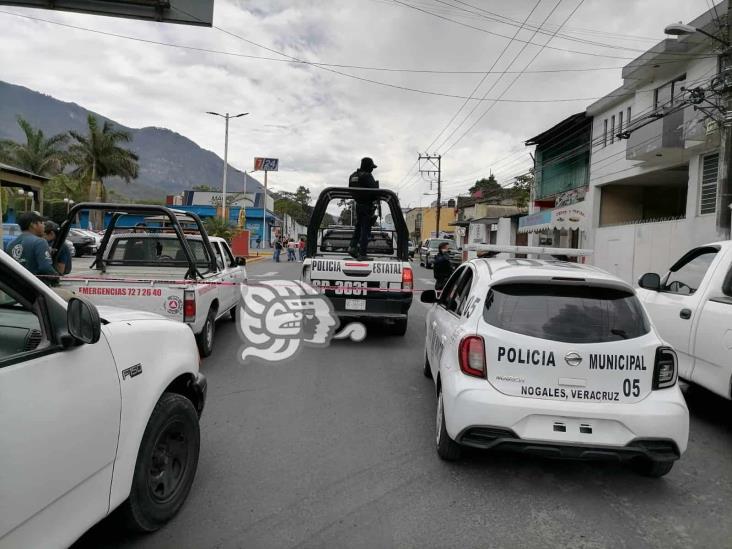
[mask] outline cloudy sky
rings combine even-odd
[[[291,190],[305,184],[315,193],[324,186],[344,184],[362,156],[371,155],[379,166],[375,173],[382,186],[398,190],[403,205],[427,205],[430,185],[415,173],[417,152],[442,153],[446,197],[464,193],[474,179],[492,172],[505,184],[531,164],[524,141],[619,86],[621,66],[662,39],[665,23],[691,20],[708,8],[707,0],[382,0],[215,0],[214,29],[0,6],[0,79],[79,104],[131,127],[157,126],[170,128],[223,156],[223,121],[204,114],[208,110],[252,113],[231,123],[229,159],[239,169],[251,169],[253,156],[279,157],[282,171],[269,178],[275,189]],[[327,65],[318,66],[292,62],[293,58]],[[115,37],[93,32],[89,29],[125,36]],[[186,46],[172,47],[139,40]]]

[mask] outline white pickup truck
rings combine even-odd
[[[110,222],[95,259],[87,269],[79,268],[79,261],[75,262],[73,272],[61,279],[60,288],[68,291],[73,295],[85,297],[97,305],[110,305],[151,312],[188,324],[196,337],[201,355],[205,357],[212,353],[216,321],[227,315],[234,321],[240,297],[240,285],[247,280],[244,258],[235,258],[228,244],[223,238],[208,237],[196,214],[177,212],[158,206],[93,205],[81,204],[74,207],[67,222],[74,218],[75,211],[101,207],[118,213],[139,212],[141,207],[147,213],[163,212],[172,218],[167,228],[136,229],[117,233],[115,218]],[[180,224],[184,215],[191,218],[196,226],[199,234],[184,234]]]
[[[200,443],[199,418],[205,404],[206,380],[199,372],[199,358],[194,337],[186,326],[146,312],[95,306],[81,297],[66,301],[0,250],[0,548],[33,547],[67,547],[93,525],[121,505],[128,524],[141,531],[153,531],[172,518],[183,505],[196,475]]]
[[[694,248],[678,260],[663,277],[655,273],[647,273],[640,278],[637,294],[643,303],[662,338],[676,349],[679,361],[679,377],[704,387],[728,399],[732,399],[732,241],[724,241]]]
[[[407,330],[408,312],[412,302],[413,282],[413,273],[408,254],[408,232],[397,197],[392,191],[382,189],[342,188],[332,187],[322,191],[313,210],[308,230],[307,257],[303,263],[301,280],[319,289],[330,301],[339,318],[352,318],[364,321],[377,321],[386,326],[392,335],[404,336]],[[343,226],[320,228],[328,206],[334,201],[355,199],[380,203],[379,213],[382,207],[389,209],[391,215],[390,228],[372,227],[365,260],[357,260],[347,254],[355,227]]]

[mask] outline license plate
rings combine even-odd
[[[366,311],[366,301],[357,299],[345,299],[345,310],[353,310]]]

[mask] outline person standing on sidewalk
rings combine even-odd
[[[448,243],[442,242],[438,248],[438,253],[435,257],[433,264],[433,270],[435,281],[435,290],[440,292],[454,270],[451,263],[448,251],[449,247]]]
[[[273,259],[274,262],[280,262],[280,255],[282,248],[282,244],[279,239],[280,238],[276,239],[274,244]]]
[[[305,258],[305,239],[301,237],[298,244],[299,249],[300,261],[301,262],[303,262]]]

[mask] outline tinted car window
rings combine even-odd
[[[429,243],[429,248],[433,248],[436,249],[438,248],[440,244],[445,243],[450,244],[448,245],[452,246],[452,241],[448,240],[430,240]]]
[[[706,273],[717,254],[717,250],[713,248],[701,248],[683,259],[678,263],[672,267],[672,271],[667,276],[662,286],[662,291],[684,295],[691,295],[697,291]]]
[[[493,287],[489,293],[484,310],[484,318],[487,323],[505,330],[533,337],[570,343],[600,343],[636,338],[648,333],[649,325],[638,300],[632,293],[614,289],[582,286],[541,284],[506,284]]]

